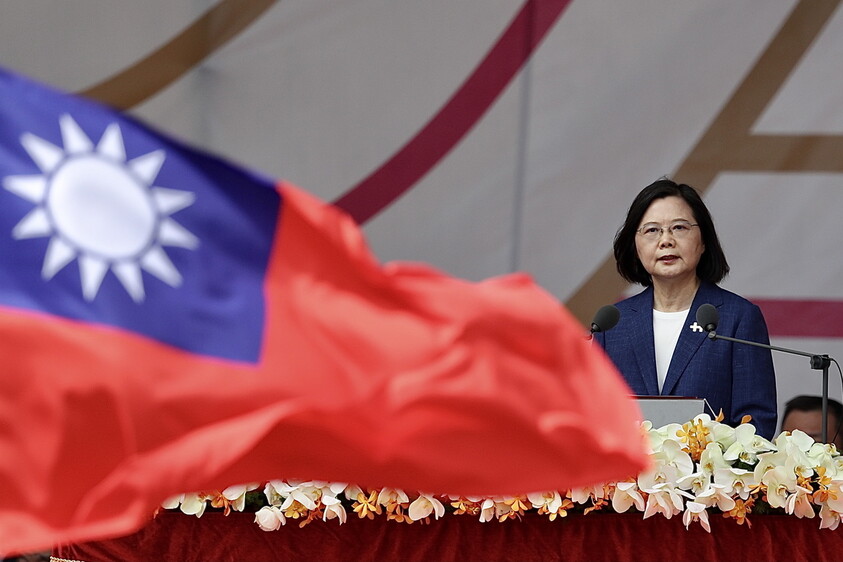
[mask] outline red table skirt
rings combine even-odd
[[[382,518],[359,520],[353,513],[346,523],[315,521],[300,529],[293,520],[276,532],[263,532],[253,521],[255,515],[244,513],[207,513],[200,519],[175,512],[164,512],[138,533],[123,538],[66,546],[54,549],[53,557],[88,562],[121,561],[133,562],[250,561],[450,561],[617,561],[630,560],[701,561],[768,561],[772,560],[815,561],[843,560],[843,527],[835,531],[819,530],[819,519],[799,519],[793,516],[771,515],[751,516],[751,529],[712,513],[710,535],[695,523],[686,531],[680,517],[668,520],[659,515],[643,520],[640,513],[619,514],[598,512],[551,521],[531,511],[521,520],[481,523],[475,517],[450,515],[428,525],[395,523]]]

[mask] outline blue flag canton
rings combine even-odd
[[[0,304],[34,310],[78,320],[119,327],[193,353],[251,363],[259,361],[266,316],[264,282],[282,201],[271,180],[238,168],[157,133],[129,117],[92,102],[56,91],[0,70],[0,251],[4,259],[0,274]]]

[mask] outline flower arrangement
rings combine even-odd
[[[292,520],[302,527],[315,520],[345,522],[350,512],[361,518],[383,517],[401,523],[428,523],[447,514],[475,516],[482,522],[516,520],[532,509],[554,521],[574,513],[586,514],[600,509],[622,513],[633,509],[643,513],[643,519],[659,514],[667,518],[681,515],[686,528],[697,522],[710,533],[709,515],[718,514],[751,527],[750,513],[783,513],[802,518],[820,517],[819,528],[837,529],[843,512],[843,459],[833,445],[817,443],[802,431],[783,432],[772,442],[756,434],[748,419],[734,429],[703,413],[687,423],[654,428],[648,420],[641,424],[651,446],[651,467],[644,472],[624,480],[577,489],[532,493],[511,497],[472,497],[442,496],[419,492],[411,494],[399,489],[364,490],[354,485],[313,481],[303,482],[275,480],[262,484],[234,486],[220,492],[185,494],[167,500],[162,507],[201,517],[207,506],[225,511],[255,511],[255,523],[264,531],[275,531]]]

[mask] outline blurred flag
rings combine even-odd
[[[419,264],[377,264],[350,218],[296,188],[241,169],[154,132],[126,115],[0,70],[0,353],[0,551],[32,550],[56,543],[127,534],[143,524],[159,502],[171,494],[276,478],[316,479],[460,494],[502,494],[559,489],[634,475],[644,466],[646,456],[635,420],[639,414],[614,368],[560,304],[521,274],[473,283],[449,277]]]

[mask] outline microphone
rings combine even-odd
[[[713,339],[717,336],[709,335],[715,331],[719,322],[719,314],[716,308],[712,304],[705,303],[699,307],[696,313],[696,319],[698,324],[708,333],[710,338]]]
[[[597,332],[605,332],[616,326],[620,318],[620,311],[615,305],[605,305],[596,312],[592,321],[590,331],[592,335]]]
[[[696,321],[707,333],[707,337],[712,340],[722,340],[759,347],[771,350],[809,357],[811,369],[823,371],[822,391],[822,439],[823,443],[828,443],[827,422],[828,380],[828,370],[832,359],[827,355],[819,355],[792,349],[719,335],[715,332],[719,322],[719,313],[714,305],[706,303],[697,308]]]

